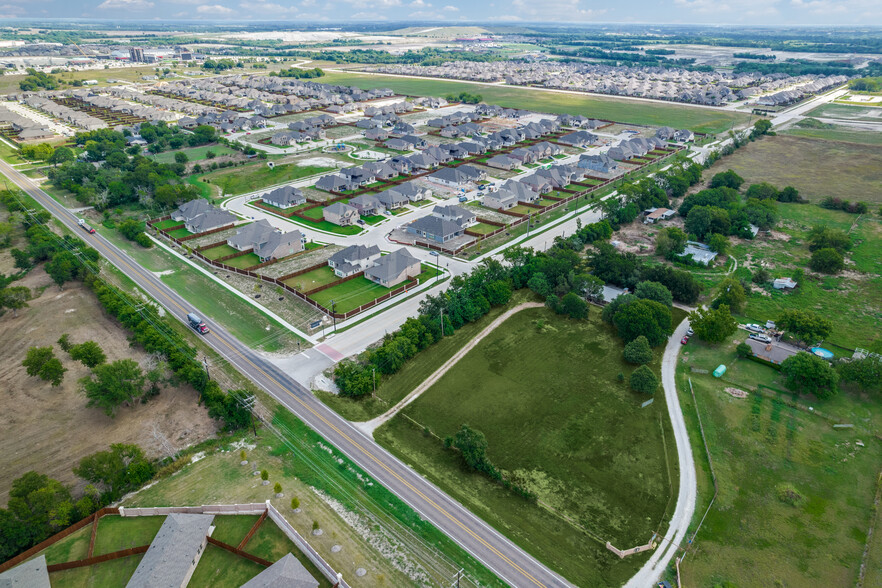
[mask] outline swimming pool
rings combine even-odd
[[[831,351],[820,347],[815,347],[810,349],[812,353],[824,359],[831,359],[835,356]]]

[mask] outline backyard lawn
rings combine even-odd
[[[200,253],[210,260],[215,260],[225,256],[234,254],[239,252],[238,250],[227,244],[224,244],[200,251]]]
[[[214,588],[237,588],[261,572],[265,569],[262,565],[239,556],[214,545],[208,545],[205,550],[194,572],[189,584],[193,586],[210,586]]]
[[[627,376],[634,368],[622,361],[622,343],[601,320],[595,307],[588,321],[572,321],[543,308],[532,308],[518,312],[492,332],[411,405],[374,433],[379,442],[539,559],[579,586],[607,586],[623,584],[649,557],[641,554],[621,561],[603,546],[606,540],[623,549],[646,543],[655,532],[663,532],[672,507],[672,488],[677,487],[677,461],[663,393],[656,394],[652,406],[640,408],[647,397],[635,393],[616,377],[619,371]],[[456,432],[464,422],[486,434],[489,458],[510,479],[537,494],[545,509],[481,475],[467,470],[457,454],[444,448],[441,439]],[[650,365],[658,370],[658,359]]]
[[[541,112],[580,114],[586,116],[636,124],[685,128],[701,132],[721,132],[729,129],[735,124],[748,123],[749,115],[722,110],[701,109],[683,105],[641,102],[622,98],[604,97],[552,92],[492,84],[478,85],[445,80],[411,79],[399,77],[333,72],[328,71],[322,80],[326,83],[352,85],[365,89],[369,88],[388,87],[401,94],[429,96],[439,96],[462,92],[479,93],[489,103],[511,108],[519,108]]]
[[[227,260],[221,263],[240,269],[244,269],[261,263],[261,259],[254,253],[247,253],[247,254],[238,256]]]
[[[490,233],[499,228],[493,225],[481,222],[478,223],[469,227],[468,226],[468,230],[479,234],[485,234]]]
[[[162,525],[166,516],[125,517],[114,515],[103,516],[99,521],[94,552],[95,556],[140,546],[150,544]]]
[[[193,234],[183,227],[170,231],[167,234],[172,237],[179,238],[189,236]]]
[[[334,270],[325,264],[324,266],[303,274],[288,279],[284,281],[285,284],[300,291],[305,292],[341,279],[334,274]]]
[[[172,219],[166,219],[158,222],[153,225],[156,229],[165,229],[179,225],[183,224],[183,221],[179,221]]]
[[[124,587],[131,577],[143,557],[143,553],[90,566],[54,572],[50,576],[51,585],[67,588],[118,587]]]
[[[331,310],[331,301],[335,301],[335,311],[339,313],[345,313],[371,301],[398,287],[387,288],[371,281],[361,276],[309,296],[312,300]]]

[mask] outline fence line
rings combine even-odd
[[[149,545],[145,545],[96,556],[74,561],[48,565],[47,572],[53,572],[89,566],[133,555],[144,553],[149,550]]]

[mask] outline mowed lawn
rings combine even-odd
[[[772,136],[750,143],[714,164],[704,177],[709,177],[718,172],[732,169],[746,179],[746,184],[766,181],[780,188],[791,185],[798,190],[802,196],[816,203],[827,196],[839,197],[843,199],[878,204],[882,203],[882,151],[876,146],[812,139],[790,136]]]
[[[634,368],[621,360],[623,345],[592,307],[589,321],[572,321],[542,308],[530,308],[512,316],[476,346],[424,394],[402,412],[374,434],[390,450],[568,580],[579,586],[621,586],[649,557],[643,554],[620,560],[603,546],[606,540],[623,549],[646,543],[655,531],[664,532],[673,490],[678,484],[677,460],[663,393],[656,393],[652,406],[640,408],[647,397],[632,392],[617,374],[628,375]],[[466,470],[457,454],[444,448],[441,439],[456,432],[464,422],[486,434],[489,459],[508,476],[538,494],[545,508],[502,488],[484,476]],[[577,521],[587,532],[566,521]]]
[[[748,122],[748,115],[740,113],[681,105],[635,101],[619,98],[563,93],[497,85],[471,84],[445,80],[413,79],[402,77],[334,72],[327,72],[322,79],[324,83],[352,85],[365,89],[387,87],[398,93],[423,96],[440,96],[464,92],[480,94],[485,102],[511,108],[519,108],[550,113],[568,113],[635,124],[688,128],[694,131],[718,133],[727,130],[736,124]]]
[[[158,222],[153,225],[156,229],[165,229],[176,226],[184,224],[183,221],[179,221],[172,219],[166,219]]]
[[[218,259],[227,255],[231,255],[240,252],[228,244],[223,244],[218,246],[200,251],[207,259],[214,260]]]
[[[288,279],[284,281],[285,284],[300,291],[305,292],[341,279],[335,275],[334,270],[330,267],[326,265],[321,267]]]
[[[725,382],[681,368],[678,376],[681,405],[690,428],[693,451],[699,470],[699,496],[692,527],[705,514],[713,492],[705,450],[699,432],[695,408],[688,381],[690,377],[720,491],[696,538],[692,551],[679,568],[685,586],[715,586],[726,580],[737,586],[811,586],[850,587],[856,584],[873,509],[876,478],[882,458],[882,444],[874,434],[881,422],[877,402],[865,396],[843,391],[830,402],[801,397],[802,409],[791,406],[794,396],[783,391],[780,374],[763,365],[735,358],[734,344],[728,342],[719,348],[686,346],[691,349],[688,365],[712,371],[720,362],[730,366]],[[805,500],[793,506],[778,499],[776,486],[789,482]],[[870,550],[877,563],[869,569],[864,586],[878,586],[880,545]],[[833,417],[833,422],[855,423],[854,429],[833,429],[830,421],[808,411],[808,406]],[[752,392],[744,400],[731,397],[723,388],[733,386]],[[758,382],[771,387],[763,396],[753,392]]]
[[[191,184],[212,184],[218,187],[226,196],[244,194],[270,186],[333,170],[333,168],[327,167],[306,165],[302,166],[295,163],[277,165],[271,170],[265,162],[261,162],[244,166],[227,168],[214,171],[201,175]]]
[[[362,276],[355,278],[311,295],[310,298],[326,308],[331,309],[332,305],[331,301],[334,301],[335,311],[339,313],[344,313],[357,308],[399,287],[388,288],[373,282]]]
[[[187,149],[170,150],[157,154],[152,154],[147,157],[159,163],[175,163],[175,153],[181,152],[188,156],[188,161],[193,162],[200,161],[208,159],[207,153],[211,151],[217,156],[236,154],[238,152],[224,145],[214,144]]]

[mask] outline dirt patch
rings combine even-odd
[[[732,396],[736,398],[747,398],[748,394],[747,392],[739,389],[730,387],[725,387],[725,392]]]
[[[5,343],[0,352],[0,411],[3,415],[3,433],[0,439],[0,503],[5,505],[12,480],[29,470],[39,471],[68,484],[82,484],[70,470],[82,457],[107,448],[112,443],[137,443],[152,457],[158,457],[213,436],[217,425],[196,402],[196,392],[188,386],[174,387],[164,386],[160,394],[148,403],[121,409],[113,419],[99,410],[86,407],[86,399],[79,390],[78,380],[88,375],[90,370],[61,351],[56,342],[62,333],[68,333],[73,342],[95,340],[101,345],[109,361],[126,358],[144,362],[148,354],[130,347],[126,332],[106,316],[92,293],[79,284],[68,284],[62,292],[39,267],[15,284],[29,287],[37,294],[44,288],[43,292],[14,318],[10,312],[0,318],[0,333]],[[54,388],[42,380],[28,376],[21,364],[29,347],[53,345],[57,356],[68,370],[61,385]]]

